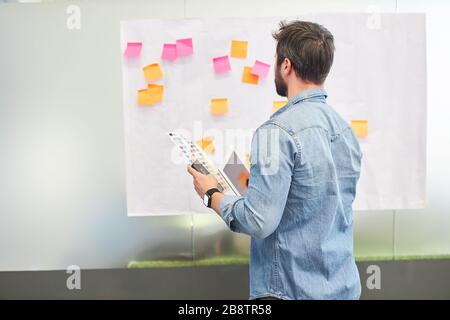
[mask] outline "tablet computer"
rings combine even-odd
[[[225,177],[228,181],[234,188],[235,193],[242,196],[245,196],[247,192],[249,180],[249,172],[247,168],[237,155],[236,152],[232,151],[225,166],[221,171],[223,172]]]

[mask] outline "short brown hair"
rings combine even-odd
[[[282,21],[277,32],[272,34],[277,43],[276,51],[277,55],[277,64],[279,67],[285,58],[289,59],[297,76],[303,80],[317,84],[322,84],[325,80],[329,72],[333,62],[334,52],[334,39],[332,34],[324,27],[315,23],[304,21],[296,21],[286,22]]]

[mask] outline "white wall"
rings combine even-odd
[[[447,34],[450,29],[450,21],[448,17],[450,10],[450,2],[444,0],[416,1],[399,1],[399,12],[427,12],[427,54],[428,82],[428,135],[427,166],[428,182],[427,182],[429,205],[426,209],[415,212],[399,212],[396,217],[396,230],[395,234],[396,246],[395,253],[400,255],[445,254],[450,254],[450,148],[450,132],[449,128],[450,110],[450,103],[447,97],[448,87],[448,78],[450,74],[450,45]]]
[[[0,4],[0,270],[61,269],[74,263],[84,268],[124,267],[132,259],[199,257],[218,254],[217,246],[232,242],[231,252],[246,251],[247,239],[227,232],[217,216],[157,217],[130,218],[126,217],[119,35],[119,20],[126,19],[241,16],[291,16],[300,13],[321,11],[336,12],[362,12],[375,9],[385,12],[427,12],[428,74],[428,184],[429,206],[423,210],[403,212],[355,212],[355,254],[366,257],[441,254],[450,254],[450,171],[446,166],[450,161],[450,138],[447,121],[450,117],[450,107],[446,99],[446,78],[450,71],[450,46],[446,40],[446,31],[450,29],[450,22],[446,15],[450,8],[450,3],[443,1],[413,1],[399,0],[367,1],[357,0],[335,1],[264,0],[238,1],[179,0],[161,1],[57,1],[40,4]],[[81,31],[68,31],[66,27],[66,7],[75,2],[82,10]]]

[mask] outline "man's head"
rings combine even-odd
[[[279,30],[272,35],[277,42],[276,55],[277,65],[275,69],[275,82],[277,93],[282,96],[288,96],[289,87],[294,88],[300,84],[316,86],[322,85],[326,78],[329,72],[333,62],[334,52],[334,39],[332,34],[324,27],[315,23],[303,21],[293,21],[289,22],[281,22]]]

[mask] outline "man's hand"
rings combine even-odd
[[[194,187],[199,196],[203,199],[203,197],[206,192],[207,191],[212,188],[216,188],[218,187],[218,183],[216,179],[213,175],[210,174],[206,175],[199,172],[193,168],[189,165],[188,164],[187,170],[192,176],[193,177],[193,181]]]
[[[187,170],[193,177],[194,188],[202,200],[207,190],[213,188],[218,188],[218,183],[216,179],[213,175],[209,174],[210,175],[205,175],[199,172],[193,168],[189,165],[187,168]],[[220,215],[220,202],[224,195],[220,192],[215,192],[212,196],[211,207],[216,213]]]

